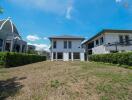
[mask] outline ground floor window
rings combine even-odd
[[[73,53],[73,58],[76,59],[80,59],[80,53]]]
[[[59,53],[61,52],[57,53],[57,59],[63,59],[63,53]]]
[[[56,59],[56,52],[54,52],[53,55],[53,59]]]
[[[71,54],[71,52],[69,52],[69,59],[72,59]]]

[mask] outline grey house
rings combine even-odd
[[[0,20],[0,51],[1,51],[5,52],[3,51],[14,52],[26,52],[27,44],[27,42],[23,41],[17,29],[13,23],[10,19],[9,17],[8,19],[2,20]]]

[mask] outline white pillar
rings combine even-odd
[[[11,41],[10,44],[11,42],[10,48],[10,52],[13,52],[14,41],[12,39]]]
[[[80,60],[83,61],[84,61],[84,53],[80,53]]]
[[[53,61],[53,52],[51,52],[51,61]]]
[[[20,51],[18,52],[22,53],[22,46],[24,45],[20,44]]]
[[[73,52],[71,52],[72,61],[74,61],[73,54]]]
[[[56,53],[56,60],[57,62],[57,57],[58,55],[56,51]]]

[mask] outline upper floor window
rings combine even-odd
[[[122,43],[123,43],[123,36],[121,34],[119,37],[119,42]]]
[[[72,42],[70,41],[68,41],[68,48],[71,49],[72,47]]]
[[[99,45],[99,40],[96,40],[96,45]]]
[[[55,50],[57,46],[57,42],[55,41],[53,41],[53,47]]]
[[[129,43],[130,39],[129,41],[129,36],[127,35],[126,34],[125,39],[126,44],[129,44],[130,42]]]
[[[64,41],[64,49],[67,49],[67,41]]]
[[[100,39],[100,44],[103,44],[104,42],[104,38],[102,36]]]

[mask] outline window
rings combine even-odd
[[[100,44],[103,44],[104,42],[104,38],[102,36],[100,39]]]
[[[70,41],[69,40],[68,45],[69,49],[73,48],[72,47],[72,42]]]
[[[63,59],[63,53],[57,53],[57,59]]]
[[[122,43],[123,43],[123,36],[121,34],[119,37],[119,42]]]
[[[56,46],[57,42],[55,40],[53,43],[53,48],[56,49]]]
[[[69,59],[73,59],[71,57],[71,52],[69,52]]]
[[[99,45],[99,40],[96,40],[96,45]]]
[[[73,56],[74,59],[80,59],[80,53],[74,53]]]
[[[127,35],[126,34],[125,39],[126,44],[127,44],[131,43],[129,41],[129,36]]]
[[[54,51],[53,55],[53,59],[56,59],[56,53]]]
[[[67,41],[64,41],[64,49],[67,49]]]

